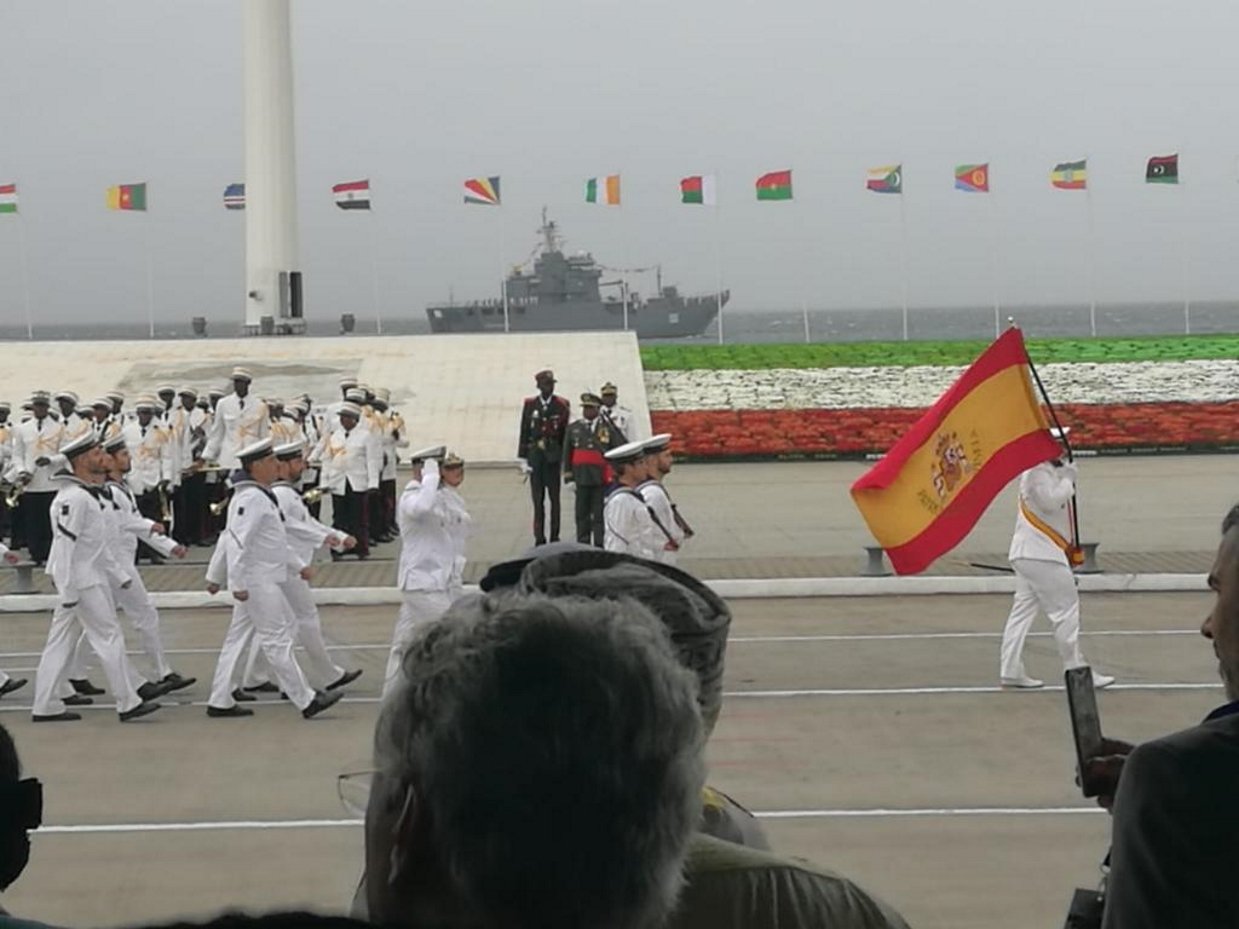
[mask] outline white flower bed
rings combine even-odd
[[[963,367],[920,366],[806,369],[654,371],[644,373],[650,410],[665,410],[913,408],[930,407],[963,372]],[[1239,399],[1239,361],[1217,360],[1211,361],[1049,364],[1037,368],[1052,400],[1057,403],[1106,404],[1185,401],[1216,402]]]

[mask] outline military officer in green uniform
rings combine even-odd
[[[564,481],[575,485],[575,508],[576,538],[579,543],[603,547],[604,527],[603,515],[605,491],[612,478],[604,456],[606,452],[626,443],[626,438],[617,427],[600,416],[601,398],[597,395],[588,392],[581,395],[582,417],[570,424],[565,435],[562,466]]]
[[[539,393],[524,400],[519,435],[518,456],[522,461],[522,469],[529,480],[533,505],[533,532],[536,545],[546,544],[547,540],[545,502],[549,498],[549,542],[559,541],[561,519],[560,510],[560,475],[565,432],[570,418],[570,406],[568,401],[554,393],[555,377],[551,370],[543,370],[534,375]]]

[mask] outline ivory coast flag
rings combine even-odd
[[[590,178],[586,181],[585,192],[585,202],[603,205],[620,205],[620,174]]]
[[[897,574],[918,573],[955,546],[967,535],[996,495],[1013,478],[1030,467],[1061,455],[1061,448],[1049,431],[1048,420],[1038,401],[1030,379],[1029,362],[1021,332],[1013,327],[995,341],[878,463],[852,485],[851,495],[875,538],[886,551]]]

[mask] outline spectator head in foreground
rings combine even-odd
[[[1203,635],[1212,641],[1219,663],[1219,671],[1229,701],[1239,701],[1239,503],[1227,513],[1223,521],[1222,530],[1223,537],[1209,579],[1210,587],[1216,594],[1216,600],[1201,629]]]
[[[20,763],[15,744],[8,730],[0,724],[0,891],[5,890],[16,881],[28,863],[30,852],[29,831],[40,827],[42,816],[42,784],[35,778],[21,779]]]
[[[660,925],[674,904],[690,837],[698,820],[704,775],[702,727],[693,676],[677,663],[662,624],[634,600],[599,601],[534,596],[466,597],[418,634],[406,651],[396,687],[384,702],[375,733],[376,770],[366,817],[367,894],[371,921],[384,926],[444,925],[512,929],[631,929]]]

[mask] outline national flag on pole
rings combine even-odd
[[[585,202],[603,205],[620,205],[620,174],[590,178],[586,181],[585,190]]]
[[[245,209],[245,185],[241,183],[228,184],[223,195],[223,202],[226,209],[231,210],[241,210]]]
[[[756,195],[758,200],[793,200],[792,185],[792,170],[784,170],[764,174],[756,180]]]
[[[852,485],[851,495],[875,538],[885,549],[897,574],[919,573],[961,541],[1008,482],[1023,471],[1062,453],[1031,384],[1029,363],[1021,332],[1012,327],[991,345],[905,435],[896,442],[886,456]]]
[[[955,189],[967,192],[989,193],[989,165],[985,164],[968,164],[955,166]]]
[[[1052,169],[1050,178],[1052,186],[1059,189],[1082,190],[1087,188],[1087,159],[1071,162],[1059,163]]]
[[[333,185],[332,190],[337,207],[347,210],[371,210],[370,185],[368,178],[356,181],[346,182]]]
[[[684,177],[680,182],[681,200],[682,204],[716,205],[717,201],[716,181],[713,175]]]
[[[1146,183],[1171,184],[1177,185],[1179,181],[1178,174],[1178,153],[1166,156],[1153,156],[1148,161],[1146,171]]]
[[[147,211],[147,201],[146,182],[138,184],[118,185],[107,188],[106,197],[106,207],[113,210],[132,211]]]
[[[16,184],[0,184],[0,213],[18,213],[17,191]]]
[[[872,192],[881,193],[902,194],[902,165],[890,165],[868,169],[867,176],[866,189]]]
[[[500,191],[500,176],[469,178],[464,183],[464,203],[468,204],[491,205],[497,206],[501,204]]]

